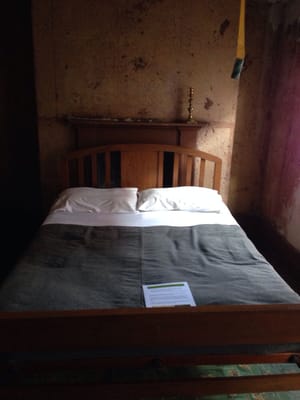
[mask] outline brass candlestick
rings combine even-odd
[[[189,93],[189,98],[188,102],[189,104],[188,109],[189,115],[188,113],[188,118],[187,122],[189,123],[193,123],[195,122],[192,115],[193,109],[193,103],[194,89],[191,87],[190,86]]]

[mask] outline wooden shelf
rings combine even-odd
[[[99,117],[75,116],[71,116],[64,117],[64,121],[68,123],[75,130],[76,136],[76,147],[81,148],[112,143],[155,143],[175,145],[180,145],[186,147],[196,148],[198,130],[209,124],[201,120],[194,123],[188,123],[185,121],[175,121],[171,122],[154,120],[137,120],[106,119]]]
[[[133,120],[113,119],[108,119],[93,117],[67,116],[64,118],[67,122],[74,126],[83,126],[90,125],[99,126],[120,127],[124,127],[128,126],[133,127],[139,127],[164,128],[162,127],[171,128],[169,127],[177,128],[188,128],[193,129],[200,128],[208,124],[208,122],[202,121],[197,121],[190,123],[183,121],[168,122],[166,121],[158,121],[153,119],[145,120],[131,119]]]

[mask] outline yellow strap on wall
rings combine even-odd
[[[239,25],[238,32],[237,55],[236,53],[236,55],[238,59],[244,59],[245,57],[245,14],[246,0],[241,0],[240,9]]]
[[[245,16],[246,0],[241,0],[240,9],[239,25],[238,30],[238,38],[236,54],[236,58],[231,76],[232,79],[239,79],[243,67],[245,55]]]

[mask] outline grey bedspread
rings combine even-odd
[[[300,297],[286,284],[254,246],[240,227],[231,225],[199,225],[191,227],[98,227],[56,224],[49,224],[41,227],[32,245],[0,288],[0,310],[56,310],[127,307],[137,307],[144,306],[142,284],[158,283],[174,281],[188,281],[197,305],[206,304],[255,304],[278,303],[300,303]]]

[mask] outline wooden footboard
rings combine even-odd
[[[31,399],[36,398],[43,392],[60,399],[71,394],[78,398],[98,395],[102,398],[137,398],[149,396],[201,395],[231,393],[242,393],[268,391],[300,390],[300,373],[244,377],[204,378],[199,377],[161,380],[150,378],[141,380],[131,379],[112,380],[112,371],[121,369],[129,371],[133,368],[156,369],[208,364],[279,363],[293,362],[299,365],[300,355],[300,305],[276,305],[238,306],[215,306],[145,309],[132,309],[44,312],[0,313],[0,321],[1,345],[0,343],[2,384],[0,388],[1,398],[17,398],[21,394]],[[70,382],[68,376],[59,381],[35,381],[37,372],[50,372],[55,377],[66,370],[85,374],[92,369],[105,379],[93,381]]]

